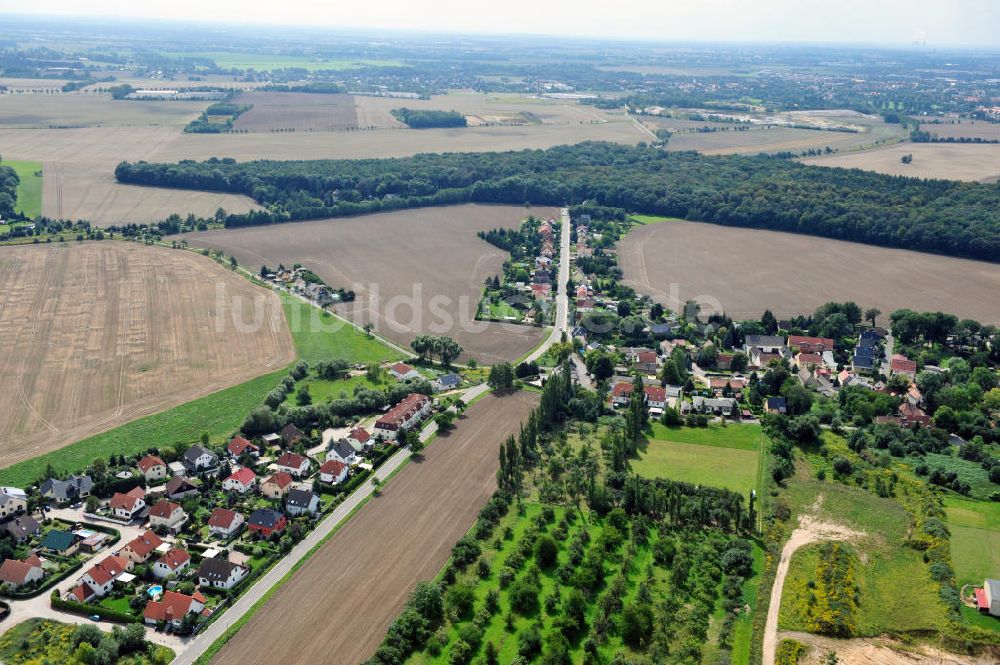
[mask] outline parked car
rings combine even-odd
[[[90,621],[99,622],[101,619],[100,615],[94,614],[89,616]]]

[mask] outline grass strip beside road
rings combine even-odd
[[[240,427],[247,414],[260,404],[268,393],[286,372],[286,368],[219,391],[159,413],[144,417],[53,451],[0,470],[0,485],[26,486],[41,477],[49,464],[59,473],[78,472],[85,468],[97,457],[106,458],[110,455],[135,455],[151,447],[161,448],[180,443],[194,443],[205,431],[213,441],[227,436]]]

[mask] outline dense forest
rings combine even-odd
[[[464,127],[468,125],[466,119],[461,113],[454,111],[410,109],[406,107],[392,110],[391,113],[396,119],[412,128],[418,129],[423,128],[446,127]]]
[[[1000,261],[1000,185],[898,177],[857,170],[817,167],[765,156],[706,156],[691,152],[667,152],[650,147],[591,142],[547,149],[484,154],[478,153],[423,154],[397,159],[242,162],[215,158],[202,162],[186,161],[176,164],[122,163],[115,169],[118,181],[133,184],[232,192],[249,195],[269,210],[227,216],[226,226],[239,226],[464,202],[551,205],[590,203],[632,211],[735,226],[777,230],[996,261]]]

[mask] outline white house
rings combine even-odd
[[[130,520],[140,513],[146,508],[146,504],[144,500],[145,492],[141,487],[136,487],[126,493],[115,493],[112,497],[109,504],[113,514],[116,518],[124,520]]]
[[[245,521],[243,515],[235,511],[224,508],[214,508],[207,522],[210,533],[215,536],[221,538],[229,538],[238,531]]]
[[[236,492],[243,494],[251,490],[256,486],[257,480],[256,474],[248,467],[242,467],[223,480],[222,485],[223,490]]]
[[[173,529],[184,522],[187,516],[185,512],[180,505],[171,501],[164,499],[156,503],[149,511],[149,521],[151,526],[162,526],[169,529]]]
[[[185,550],[178,548],[171,548],[159,559],[154,564],[152,568],[153,575],[158,579],[163,579],[181,572],[189,567],[191,562],[190,556]]]
[[[183,456],[182,461],[187,470],[192,473],[196,473],[210,469],[216,466],[218,459],[217,455],[199,444],[195,444],[188,449]]]
[[[34,582],[40,581],[44,575],[41,559],[35,553],[23,560],[6,559],[0,567],[0,584],[9,584],[16,588]]]
[[[143,474],[147,481],[151,481],[164,479],[168,477],[168,468],[166,464],[160,457],[153,455],[147,455],[137,462],[138,467]]]
[[[326,452],[326,461],[335,460],[350,466],[357,464],[359,460],[353,447],[346,441],[346,440],[342,439],[332,443]]]
[[[403,381],[411,379],[416,379],[421,377],[418,371],[406,364],[401,362],[397,362],[391,366],[388,371],[397,381]]]
[[[206,558],[202,562],[196,574],[200,585],[224,589],[232,589],[249,574],[249,567],[233,563],[221,558]]]
[[[422,418],[429,414],[432,408],[432,401],[425,395],[417,393],[411,393],[376,421],[374,425],[374,432],[377,437],[384,440],[392,440],[396,438],[399,431],[408,429],[419,423]]]
[[[308,475],[310,468],[310,462],[308,458],[293,452],[284,452],[276,461],[276,465],[279,470],[284,471],[298,478]]]
[[[329,459],[319,468],[319,478],[321,482],[336,485],[343,481],[347,478],[349,468],[347,464],[337,459]]]
[[[23,513],[27,510],[27,496],[24,490],[14,487],[5,486],[0,488],[0,519]]]
[[[306,513],[314,514],[319,511],[320,502],[319,497],[309,490],[299,489],[291,489],[288,494],[285,501],[286,509],[287,513],[294,516]]]

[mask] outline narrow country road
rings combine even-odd
[[[567,285],[569,280],[571,219],[567,208],[561,208],[561,220],[560,257],[556,301],[557,308],[555,324],[548,338],[524,359],[524,362],[535,361],[542,357],[552,345],[559,342],[563,333],[569,333],[568,324],[568,300]]]

